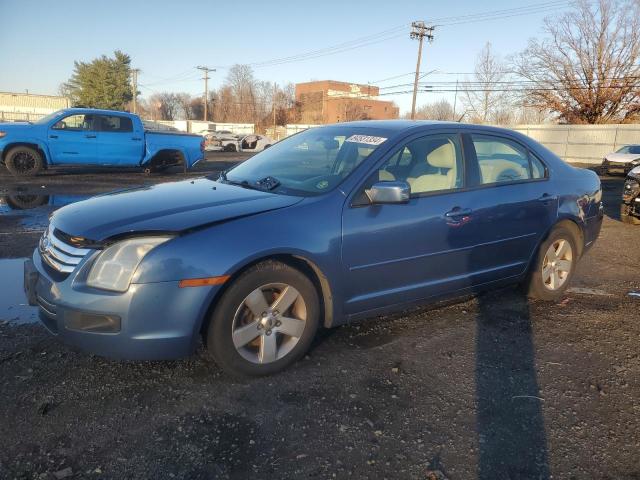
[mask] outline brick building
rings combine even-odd
[[[321,124],[370,119],[396,119],[399,115],[399,108],[392,102],[378,99],[379,93],[379,88],[371,85],[355,84],[329,80],[296,84],[295,95],[300,113],[300,122],[307,124]]]

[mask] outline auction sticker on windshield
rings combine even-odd
[[[348,142],[357,143],[371,145],[379,145],[388,139],[384,137],[361,135],[352,135],[344,141]]]

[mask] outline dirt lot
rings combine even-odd
[[[627,293],[640,290],[640,228],[622,224],[616,216],[623,178],[604,178],[607,214],[600,240],[580,265],[574,287],[580,288],[555,305],[529,301],[515,289],[507,289],[457,303],[416,311],[322,332],[308,357],[280,376],[244,381],[231,380],[201,355],[175,362],[115,362],[71,351],[36,324],[0,323],[0,478],[387,478],[434,479],[563,478],[640,479],[640,299]],[[91,194],[141,183],[174,180],[182,173],[147,178],[136,172],[82,171],[65,174],[53,172],[30,181],[17,183],[0,170],[1,193],[43,194],[53,196]],[[21,216],[0,209],[0,257],[22,257],[30,253],[53,205],[44,205]],[[238,157],[212,157],[195,174],[222,169]]]

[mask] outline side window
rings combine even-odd
[[[133,131],[133,126],[131,118],[127,117],[116,116],[106,115],[100,115],[95,118],[98,122],[100,127],[100,131],[106,132],[119,133],[125,133]]]
[[[462,152],[458,135],[431,135],[410,142],[395,153],[390,158],[378,171],[378,181],[391,181],[396,180],[409,182],[412,195],[416,195],[424,193],[461,188],[463,184],[463,171]]]
[[[531,175],[528,152],[517,144],[506,139],[485,135],[472,134],[471,136],[475,149],[480,171],[481,184],[506,183],[530,179]],[[544,167],[542,166],[542,176],[544,176]]]
[[[83,130],[91,130],[92,128],[91,122],[92,116],[81,114],[75,114],[63,118],[54,124],[51,128],[55,130],[76,130],[74,131]]]

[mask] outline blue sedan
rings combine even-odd
[[[329,327],[422,304],[520,282],[531,296],[556,301],[569,286],[579,259],[597,239],[603,218],[600,181],[593,172],[571,167],[541,145],[518,133],[492,127],[433,122],[367,121],[317,127],[290,137],[215,178],[203,178],[108,194],[66,206],[55,213],[31,260],[25,263],[25,288],[31,303],[38,305],[42,324],[67,343],[104,356],[132,359],[169,359],[190,355],[203,338],[209,354],[223,369],[234,374],[261,375],[278,372],[305,354],[319,326]]]

